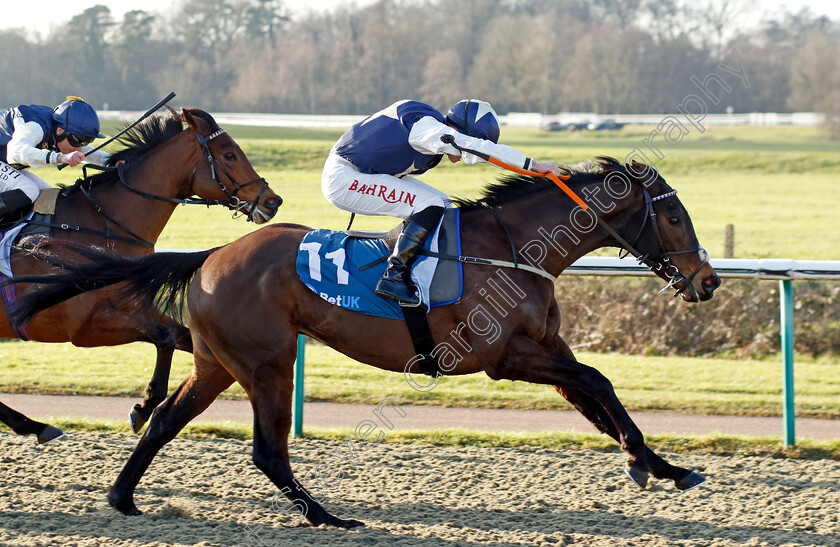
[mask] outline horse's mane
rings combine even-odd
[[[113,153],[108,162],[108,166],[113,166],[119,161],[124,160],[129,163],[141,157],[157,146],[184,131],[184,123],[183,116],[174,110],[170,109],[166,113],[153,115],[135,126],[116,140],[126,147]],[[111,183],[118,179],[117,172],[109,170],[90,177],[93,184]],[[209,123],[214,132],[219,127],[210,115],[200,110],[196,109],[191,112]],[[78,179],[75,184],[69,187],[71,191],[77,188],[81,183],[83,179]],[[127,122],[124,127],[131,125]]]
[[[476,199],[464,198],[453,198],[453,203],[464,212],[491,206],[501,205],[521,197],[556,187],[552,181],[544,177],[536,177],[527,175],[509,174],[500,177],[483,188],[481,197]],[[627,175],[631,180],[638,179],[638,175],[629,170],[613,157],[599,156],[595,160],[567,166],[562,166],[561,170],[571,178],[566,182],[570,187],[578,184],[591,182],[595,180],[602,180],[605,175],[611,172],[618,171]]]

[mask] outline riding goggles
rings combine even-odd
[[[81,147],[88,144],[93,143],[94,137],[76,135],[74,134],[68,133],[66,138],[69,144],[73,147]]]

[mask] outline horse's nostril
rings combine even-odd
[[[716,289],[720,286],[721,282],[720,278],[717,276],[709,276],[703,280],[703,286],[708,290],[712,291]]]
[[[276,210],[281,204],[282,206],[283,200],[279,196],[266,199],[265,202],[266,206]]]

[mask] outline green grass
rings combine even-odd
[[[410,444],[459,447],[466,446],[493,448],[516,448],[531,447],[549,449],[583,449],[616,452],[620,449],[616,443],[604,435],[569,432],[493,432],[458,429],[440,429],[436,430],[401,430],[389,432],[382,442],[390,444]],[[646,435],[645,440],[650,448],[658,452],[771,457],[809,460],[824,459],[840,460],[840,441],[798,440],[796,447],[786,447],[780,443],[778,437],[726,435]],[[187,425],[179,435],[197,438],[223,438],[246,440],[253,439],[252,425],[226,422]],[[108,433],[132,435],[128,425],[121,422],[99,420],[48,418],[49,423],[67,431]],[[342,440],[354,434],[352,428],[327,428],[307,427],[304,435],[305,439]],[[1,424],[0,430],[9,430]]]
[[[782,368],[779,360],[741,360],[583,353],[577,355],[582,362],[596,367],[612,381],[619,397],[628,409],[652,411],[663,410],[705,414],[760,416],[778,416],[782,408]],[[326,401],[375,405],[388,396],[400,404],[437,405],[459,407],[532,409],[571,409],[550,387],[519,382],[493,381],[482,373],[458,377],[447,377],[431,392],[421,393],[409,386],[402,374],[382,371],[356,362],[318,343],[308,343],[306,350],[305,394],[307,401]],[[139,397],[151,375],[154,361],[154,346],[141,343],[109,348],[76,348],[69,344],[50,344],[11,341],[0,344],[0,392],[105,395]],[[840,362],[830,359],[817,361],[800,359],[795,366],[796,406],[797,416],[840,418]],[[185,378],[191,367],[191,356],[178,351],[174,358],[170,392]],[[245,399],[245,392],[235,384],[222,397]]]

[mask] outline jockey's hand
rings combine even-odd
[[[558,166],[553,162],[541,162],[533,161],[530,167],[533,172],[540,173],[551,173],[557,176],[561,175],[561,172]]]
[[[78,151],[74,151],[73,153],[67,154],[60,153],[57,158],[58,163],[62,163],[67,164],[71,166],[76,166],[85,160],[85,156],[82,152]]]

